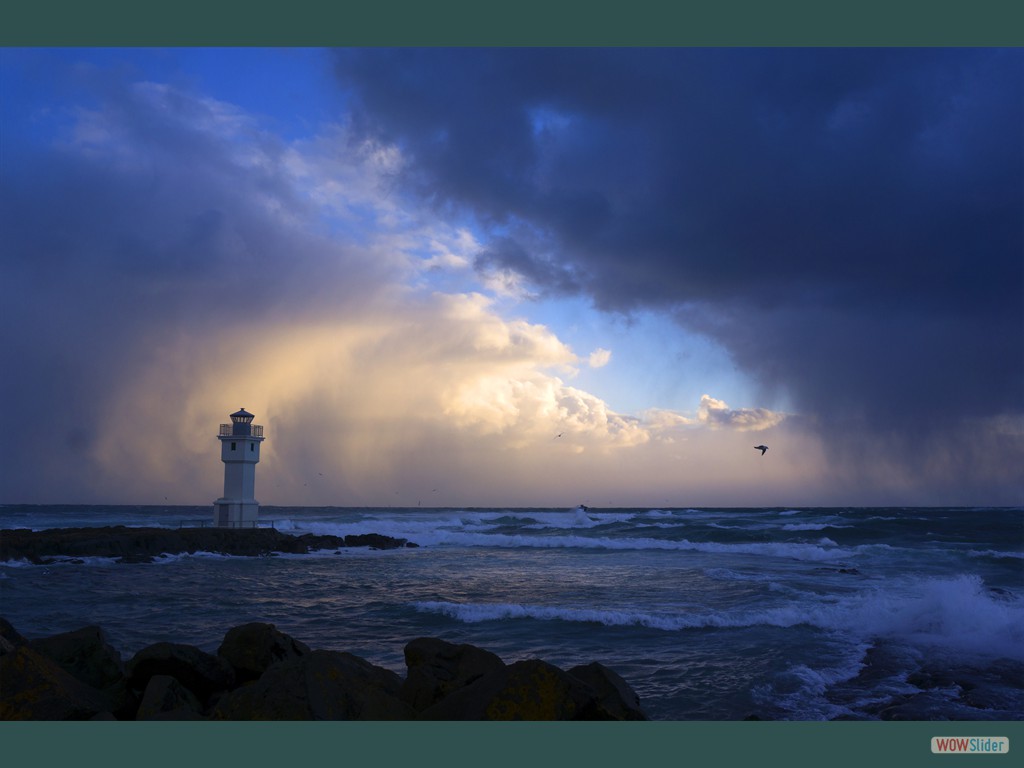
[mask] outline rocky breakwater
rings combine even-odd
[[[390,549],[418,546],[406,540],[375,534],[337,536],[308,534],[292,535],[270,528],[234,529],[213,527],[157,528],[138,528],[122,526],[66,528],[34,531],[27,529],[7,529],[0,531],[0,560],[26,560],[37,565],[85,557],[109,557],[125,563],[148,562],[161,555],[206,552],[242,556],[265,556],[277,553],[306,554],[310,552],[348,547],[369,547],[379,549]]]
[[[0,617],[0,720],[646,720],[636,693],[614,671],[596,662],[564,670],[536,658],[507,664],[491,652],[469,645],[458,645],[434,638],[417,638],[405,646],[406,677],[343,651],[315,650],[266,623],[251,623],[231,628],[214,654],[190,645],[162,642],[143,648],[125,663],[118,651],[109,644],[101,628],[94,626],[30,641]]]

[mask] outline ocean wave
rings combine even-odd
[[[704,569],[703,574],[709,578],[722,581],[738,581],[763,583],[775,581],[778,577],[778,574],[772,573],[763,573],[759,572],[755,573],[741,572],[726,568],[717,567]]]
[[[832,523],[792,523],[781,526],[781,529],[787,531],[817,531],[824,530],[828,528],[839,529],[845,529],[854,528],[854,526],[848,525],[840,525]]]
[[[698,611],[691,613],[662,613],[629,609],[607,609],[503,603],[491,604],[457,603],[442,601],[422,601],[411,604],[419,611],[442,614],[466,623],[501,620],[527,619],[589,623],[597,623],[607,626],[638,626],[669,631],[709,628],[741,628],[757,626],[789,627],[810,623],[806,610],[794,605],[751,611],[726,612]]]
[[[464,521],[448,518],[444,520],[387,518],[346,523],[324,522],[279,528],[286,531],[342,536],[352,534],[376,533],[413,542],[422,547],[460,546],[465,547],[597,549],[625,551],[632,550],[694,551],[710,553],[729,553],[791,558],[813,561],[830,561],[855,555],[857,550],[841,549],[831,539],[823,538],[815,543],[789,542],[697,542],[686,539],[664,539],[648,537],[611,537],[569,533],[544,533],[522,527],[523,533],[498,533],[499,527],[467,527]],[[580,523],[579,529],[593,528],[602,523]]]
[[[657,629],[674,630],[704,626],[700,619],[688,620],[678,616],[664,615],[628,609],[604,609],[529,605],[510,603],[487,604],[457,603],[442,601],[419,601],[411,604],[418,611],[445,615],[465,623],[517,619],[533,619],[547,621],[563,621],[601,624],[607,626],[643,626]]]
[[[238,555],[232,555],[221,553],[206,551],[195,551],[197,552],[165,553],[155,556],[151,563],[163,565],[172,564],[193,559],[216,560],[235,560],[244,558],[246,556]]]
[[[837,599],[828,597],[815,602],[810,594],[801,603],[734,611],[699,610],[682,613],[615,608],[534,605],[514,603],[460,603],[444,601],[424,601],[411,603],[416,610],[444,615],[465,623],[525,619],[593,623],[609,626],[639,626],[668,631],[711,628],[786,627],[805,625],[840,634],[851,641],[869,642],[878,637],[895,638],[917,645],[940,647],[971,655],[1024,660],[1024,604],[1019,599],[1007,600],[994,599],[977,576],[965,575],[951,578],[925,578],[856,593]]]
[[[981,578],[971,573],[951,577],[913,579],[846,598],[822,613],[823,626],[876,636],[901,638],[919,644],[938,646],[966,653],[1006,657],[1024,661],[1024,602],[1014,596],[998,597],[988,590]]]
[[[728,525],[712,522],[705,524],[709,528],[724,530],[759,531],[769,530],[775,527],[774,525],[765,523],[734,524]]]
[[[804,664],[797,664],[774,676],[770,683],[751,688],[751,695],[754,700],[782,710],[792,719],[804,721],[829,720],[855,714],[854,710],[848,706],[830,701],[828,693],[833,686],[854,679],[864,667],[862,659],[870,644],[863,643],[853,645],[841,650],[836,662],[830,666],[816,669]]]
[[[974,557],[1005,558],[1016,559],[1024,559],[1024,552],[1017,552],[990,550],[968,550],[967,555]]]
[[[531,529],[544,528],[587,529],[619,522],[629,522],[634,520],[637,516],[631,513],[596,513],[577,510],[571,513],[559,512],[532,512],[508,515],[511,519],[523,521],[523,527]]]
[[[554,529],[574,530],[594,528],[614,523],[630,521],[634,515],[625,513],[603,514],[583,512],[551,512],[530,510],[523,511],[465,512],[441,516],[428,514],[420,515],[369,516],[353,520],[313,522],[288,519],[278,521],[276,528],[288,532],[308,532],[320,535],[341,535],[367,533],[377,533],[411,540],[428,539],[438,532],[446,541],[450,533],[481,533],[514,527],[530,531]]]
[[[575,548],[617,550],[622,551],[631,550],[692,551],[708,553],[743,554],[787,558],[812,561],[831,561],[851,556],[854,552],[835,547],[835,543],[825,538],[816,544],[785,542],[694,542],[686,539],[676,540],[645,538],[617,538],[555,535],[547,536],[449,533],[430,543],[441,543],[476,546],[512,548]]]

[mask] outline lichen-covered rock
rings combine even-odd
[[[540,660],[525,660],[503,667],[454,692],[419,714],[421,720],[516,720],[543,721],[588,719],[587,715],[594,712],[597,696],[588,685],[551,664]]]
[[[272,665],[308,654],[311,650],[307,645],[276,629],[272,623],[253,622],[229,629],[216,653],[234,668],[237,684],[257,679]]]
[[[31,647],[54,661],[66,671],[92,687],[102,690],[115,685],[124,678],[124,666],[119,652],[108,643],[102,629],[97,626],[88,626],[77,630],[33,640],[29,643]]]
[[[234,681],[234,671],[225,660],[187,644],[160,642],[140,650],[126,665],[126,672],[130,687],[138,691],[144,691],[153,675],[166,675],[174,678],[193,693],[205,705],[213,695],[232,688]]]
[[[401,680],[396,674],[348,653],[319,650],[292,660],[279,663],[269,668],[257,681],[246,684],[221,698],[212,711],[212,719],[225,720],[401,720],[414,718],[413,710],[398,698]]]
[[[426,709],[458,689],[463,688],[489,673],[504,668],[504,662],[495,654],[468,644],[457,645],[435,638],[417,638],[406,645],[404,652],[407,669],[407,675],[401,690],[401,698],[419,712]]]
[[[136,714],[135,720],[187,720],[202,719],[202,705],[189,689],[180,684],[176,678],[165,675],[154,675],[149,680]]]
[[[0,658],[0,678],[3,694],[0,698],[0,720],[89,720],[108,710],[107,702],[102,694],[65,671],[58,664],[27,645],[20,645]]]
[[[568,674],[588,684],[597,696],[592,710],[585,713],[586,720],[647,720],[640,706],[639,695],[614,671],[597,662],[586,665],[579,665],[568,670]]]
[[[22,636],[17,631],[5,618],[0,617],[0,639],[6,642],[10,649],[29,642]]]

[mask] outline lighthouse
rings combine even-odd
[[[254,416],[243,408],[229,416],[232,423],[220,425],[218,438],[221,444],[221,458],[224,464],[224,496],[214,501],[214,525],[219,527],[254,528],[258,523],[259,505],[254,496],[255,466],[259,461],[261,444],[264,439],[262,426],[252,424]]]

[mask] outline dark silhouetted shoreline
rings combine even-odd
[[[61,528],[35,531],[27,529],[0,529],[0,561],[23,560],[36,564],[45,564],[59,560],[92,557],[117,558],[119,562],[151,562],[158,556],[202,552],[239,556],[269,556],[278,553],[299,554],[350,547],[368,547],[376,549],[393,549],[419,546],[406,540],[375,534],[337,536],[306,534],[295,536],[271,528],[237,529],[210,527],[154,528],[139,528],[124,526]]]

